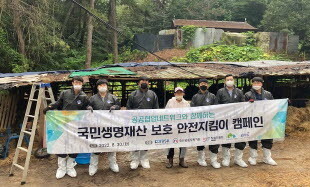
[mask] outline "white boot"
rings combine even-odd
[[[263,161],[267,164],[275,166],[278,164],[271,158],[271,150],[269,149],[263,148],[263,154],[264,156]]]
[[[147,151],[140,151],[140,158],[141,164],[143,168],[148,169],[150,168],[150,164],[147,156]]]
[[[131,152],[131,160],[132,160],[130,164],[130,168],[134,170],[138,168],[139,165],[140,151],[133,151],[135,152]]]
[[[63,178],[65,176],[66,172],[66,170],[67,158],[58,157],[58,168],[56,174],[56,178],[59,179]]]
[[[228,167],[230,164],[230,148],[222,147],[222,157],[223,155],[222,165]]]
[[[257,150],[255,149],[250,149],[250,158],[249,156],[248,162],[252,165],[256,165],[257,163],[256,159],[258,155],[257,152]]]
[[[75,158],[72,158],[68,157],[67,162],[67,171],[66,173],[71,177],[76,177],[77,175],[76,170],[74,168],[75,164],[76,166]]]
[[[89,175],[91,176],[95,175],[98,169],[98,165],[99,155],[93,154],[91,154],[90,162],[89,167]]]
[[[235,164],[240,166],[241,167],[245,168],[249,166],[244,162],[242,158],[243,156],[243,150],[242,150],[235,148],[235,152],[234,159]]]
[[[217,161],[217,154],[216,153],[212,153],[210,150],[210,158],[212,167],[216,169],[221,168],[221,164]]]
[[[110,152],[109,154],[108,152],[108,157],[110,169],[114,172],[116,173],[119,172],[119,167],[116,161],[117,161],[116,158],[116,153],[114,152]]]
[[[202,151],[198,151],[198,160],[197,161],[200,166],[206,167],[207,165],[206,161],[205,160],[205,154],[204,150],[200,150]]]

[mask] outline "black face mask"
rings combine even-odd
[[[141,89],[147,89],[148,88],[148,84],[147,83],[143,83],[140,85]]]
[[[200,88],[202,91],[206,91],[207,90],[207,86],[203,85],[204,86],[200,86]]]

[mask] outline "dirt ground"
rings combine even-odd
[[[129,166],[130,160],[129,153],[119,153],[117,157],[120,168],[120,173],[114,173],[108,169],[106,154],[101,154],[99,170],[96,175],[92,177],[88,175],[88,165],[77,165],[76,168],[78,174],[77,178],[70,178],[68,175],[58,181],[55,177],[55,173],[57,168],[56,158],[54,155],[47,159],[37,159],[32,157],[26,186],[100,186],[104,185],[111,186],[310,186],[310,131],[307,132],[296,132],[287,137],[284,141],[275,143],[273,150],[273,157],[277,162],[279,166],[270,166],[262,163],[262,153],[260,149],[259,153],[258,166],[250,166],[247,168],[241,168],[231,163],[231,167],[223,167],[219,169],[214,169],[209,165],[206,167],[199,166],[196,161],[197,156],[197,152],[194,148],[190,148],[187,155],[187,162],[189,166],[187,169],[178,167],[177,159],[174,168],[170,169],[165,168],[165,163],[166,159],[163,150],[159,150],[149,151],[151,165],[151,169],[144,169],[140,167],[134,171],[130,170]],[[11,161],[13,154],[10,154],[10,158],[4,160],[0,160],[0,186],[19,186],[21,178],[21,171],[16,169],[14,177],[8,177]],[[246,160],[249,155],[249,148],[247,146],[244,157]],[[207,161],[210,162],[208,157]]]
[[[159,51],[155,53],[157,55],[166,60],[173,60],[171,59],[178,57],[176,58],[184,57],[187,55],[185,54],[189,51],[186,49],[164,49],[166,50]],[[158,59],[156,59],[158,58],[152,55],[153,54],[148,54],[148,55],[145,59],[141,60],[136,60],[136,62],[150,62],[163,61]]]

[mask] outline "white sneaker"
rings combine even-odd
[[[74,178],[75,177],[77,176],[77,173],[75,169],[74,168],[75,164],[76,166],[75,158],[72,158],[68,157],[67,162],[67,172],[66,172],[69,176]]]
[[[257,159],[256,161],[257,155],[258,157],[257,150],[255,149],[250,149],[250,156],[248,160],[248,162],[252,165],[256,165],[257,163]]]
[[[98,169],[98,165],[99,155],[93,154],[92,154],[90,159],[89,170],[89,175],[91,176],[95,175]]]
[[[56,178],[59,179],[60,179],[64,177],[66,173],[66,170],[67,158],[64,158],[58,157],[58,168],[56,174]]]
[[[217,154],[216,153],[212,153],[210,150],[210,158],[212,167],[216,169],[221,168],[221,164],[217,161]]]
[[[120,172],[119,171],[119,167],[116,161],[117,161],[116,158],[116,153],[114,152],[110,153],[108,153],[109,166],[112,171],[116,173]]]
[[[140,158],[141,164],[143,168],[148,169],[150,168],[150,164],[148,159],[147,156],[147,151],[140,151]]]
[[[226,167],[229,167],[230,163],[230,148],[222,147],[222,157],[223,155],[222,165]]]
[[[245,168],[249,166],[244,162],[242,158],[243,156],[243,150],[240,150],[236,148],[235,149],[234,162],[235,164],[240,166],[241,167]]]
[[[263,153],[264,155],[263,162],[270,165],[276,166],[278,164],[272,159],[271,154],[271,150],[269,149],[263,148]]]
[[[206,161],[205,160],[205,154],[204,150],[200,150],[202,151],[198,151],[198,160],[197,161],[200,166],[206,167],[207,165]]]
[[[130,168],[133,170],[137,169],[139,165],[139,161],[140,153],[139,151],[133,151],[135,152],[131,152],[131,158],[132,160],[130,164]]]

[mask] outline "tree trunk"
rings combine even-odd
[[[115,28],[117,27],[116,20],[116,0],[110,0],[109,3],[110,3],[109,20],[110,24]],[[118,39],[117,32],[115,30],[111,30],[112,34],[112,47],[113,51],[114,63],[118,63]]]
[[[21,6],[19,0],[12,0],[11,2],[11,6],[13,14],[13,24],[15,31],[17,35],[19,51],[21,54],[26,55],[25,48],[25,42],[22,29],[21,28],[21,23],[20,19],[21,15],[20,9],[21,11]]]
[[[85,66],[86,70],[87,69],[91,67],[92,50],[92,43],[93,29],[92,16],[90,15],[88,15],[87,25],[88,29],[87,38],[87,44],[86,44],[87,50]],[[93,9],[94,9],[95,0],[90,0],[90,8]]]
[[[61,37],[63,37],[63,32],[64,34],[65,29],[67,26],[68,21],[71,14],[74,8],[75,4],[73,3],[72,2],[68,11],[64,20],[64,21],[61,32]]]

